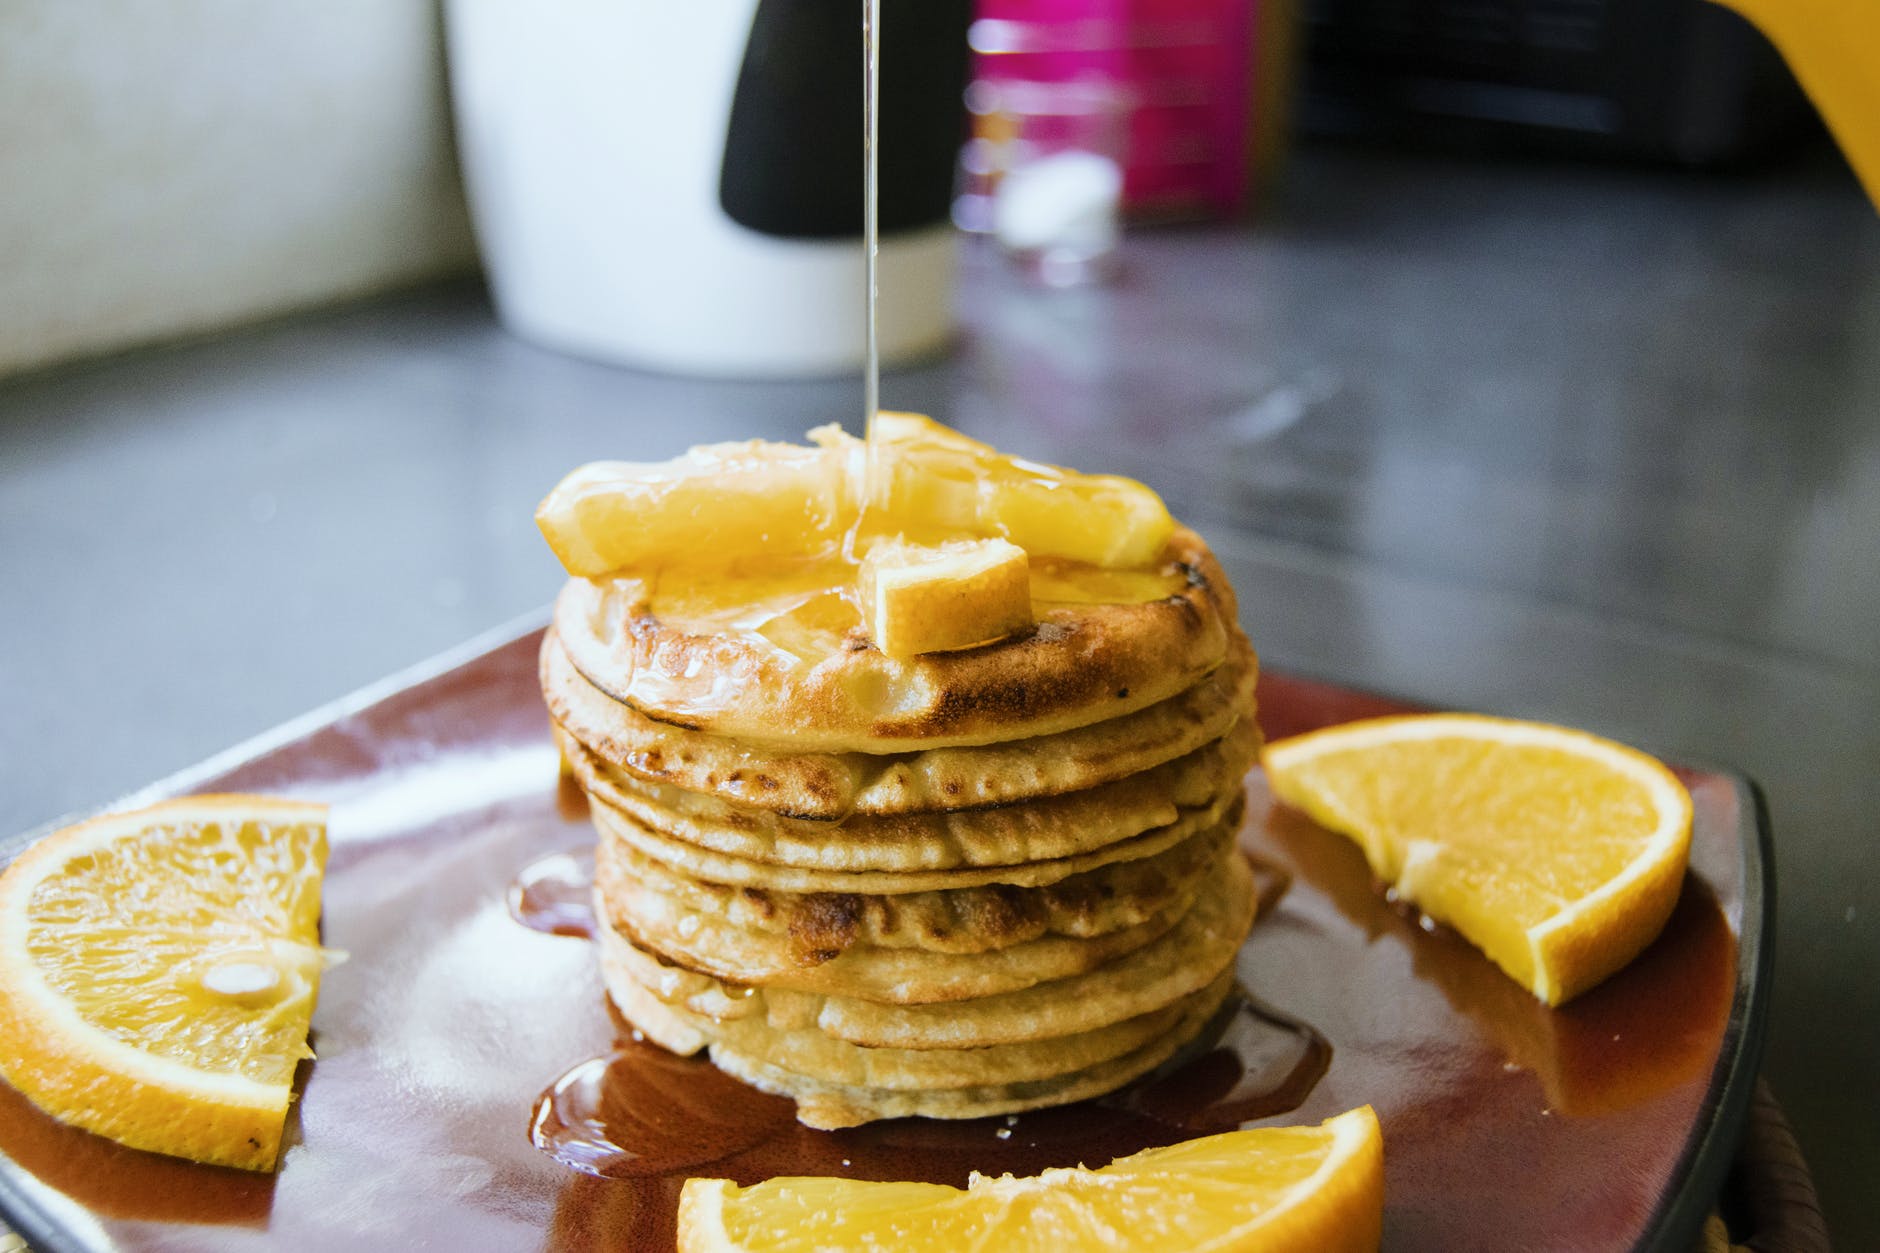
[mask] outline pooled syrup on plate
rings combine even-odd
[[[1254,852],[1243,845],[1240,850],[1253,872],[1256,894],[1256,921],[1266,917],[1274,910],[1292,885],[1292,872],[1278,861]]]
[[[590,1175],[619,1179],[674,1177],[683,1180],[697,1167],[738,1154],[795,1125],[793,1102],[756,1091],[711,1066],[670,1054],[629,1034],[615,1050],[572,1067],[536,1100],[530,1124],[531,1141],[565,1165]]]
[[[530,929],[551,934],[591,939],[597,934],[592,902],[593,880],[593,855],[590,851],[554,853],[531,863],[518,873],[505,894],[510,917]]]

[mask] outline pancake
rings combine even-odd
[[[807,961],[790,935],[738,927],[712,916],[690,911],[609,863],[603,866],[595,888],[607,905],[606,923],[640,948],[673,963],[733,983],[907,1005],[986,997],[1088,972],[1165,935],[1186,911],[1187,901],[1174,901],[1133,925],[1090,937],[1045,936],[986,951],[964,953],[858,945],[812,953]]]
[[[910,1090],[937,1090],[1040,1080],[1075,1072],[1132,1051],[1169,1031],[1183,1015],[1186,999],[1127,1021],[1068,1037],[985,1048],[949,1050],[870,1049],[834,1040],[813,1028],[780,1029],[757,1017],[716,1020],[667,1003],[636,982],[625,968],[615,963],[602,969],[608,993],[623,1016],[659,1044],[685,1056],[707,1047],[733,1050],[804,1078],[850,1086]]]
[[[825,892],[891,895],[962,889],[994,883],[1037,888],[1106,865],[1153,856],[1220,822],[1237,825],[1246,799],[1239,783],[1207,807],[1181,811],[1176,821],[1092,851],[1062,858],[1005,865],[941,870],[883,871],[833,871],[754,861],[706,849],[663,835],[598,799],[590,798],[590,815],[603,840],[617,839],[690,878],[731,886],[793,892]]]
[[[590,797],[673,839],[754,861],[846,871],[948,870],[969,866],[1019,864],[1074,856],[1175,821],[1189,810],[1215,807],[1224,794],[1236,789],[1258,755],[1259,733],[1251,719],[1243,719],[1221,739],[1173,761],[1110,784],[1033,801],[973,809],[853,818],[841,823],[792,819],[640,782],[609,767],[567,733],[556,736],[572,772]]]
[[[662,898],[667,907],[713,919],[728,927],[766,933],[787,944],[788,957],[800,966],[828,960],[853,945],[966,954],[984,952],[1052,935],[1087,938],[1134,926],[1172,907],[1187,907],[1203,877],[1233,838],[1238,822],[1225,822],[1153,856],[1100,867],[1030,890],[1002,884],[894,895],[841,892],[792,892],[754,887],[735,887],[687,877],[621,840],[604,840],[597,851],[598,899],[602,917],[620,917],[629,905],[609,890],[616,874],[622,872]]]
[[[924,1051],[862,1048],[829,1039],[818,1032],[779,1030],[753,1019],[722,1023],[667,1005],[616,966],[603,972],[610,995],[623,1016],[656,1043],[684,1056],[709,1047],[714,1057],[737,1054],[775,1073],[812,1084],[911,1093],[937,1093],[971,1088],[1004,1087],[1078,1075],[1158,1041],[1168,1040],[1180,1026],[1206,1022],[1232,985],[1232,973],[1161,1010],[1094,1031],[1056,1039],[981,1049]]]
[[[1157,1010],[1201,989],[1230,967],[1253,919],[1255,900],[1251,871],[1238,853],[1229,853],[1179,923],[1160,939],[1089,972],[1012,991],[965,1000],[918,1004],[895,1004],[761,986],[737,985],[672,963],[639,948],[617,930],[603,926],[600,939],[604,962],[617,962],[665,1002],[715,1019],[761,1015],[774,1027],[790,1029],[814,1026],[833,1038],[868,1047],[922,1049],[977,1048],[1078,1034]]]
[[[634,778],[742,807],[801,819],[836,820],[856,815],[907,814],[987,807],[1081,791],[1120,780],[1181,757],[1221,738],[1251,710],[1258,661],[1235,628],[1223,666],[1170,698],[1125,715],[1054,735],[971,747],[931,747],[899,754],[758,751],[744,742],[658,723],[589,684],[571,661],[556,629],[544,637],[540,666],[541,685],[553,720],[598,759]],[[680,808],[662,793],[670,808]]]
[[[1234,987],[1231,969],[1183,1000],[1175,1025],[1135,1050],[1074,1072],[1046,1079],[934,1090],[908,1090],[844,1084],[802,1075],[728,1045],[714,1045],[711,1050],[712,1062],[723,1070],[761,1090],[795,1099],[798,1120],[813,1128],[836,1129],[879,1119],[915,1116],[945,1119],[966,1119],[1014,1113],[1096,1097],[1115,1090],[1167,1062],[1206,1028]]]
[[[869,643],[851,603],[837,590],[801,592],[794,606],[766,617],[814,612],[823,638],[807,647],[779,647],[762,626],[712,613],[661,617],[658,580],[624,576],[570,580],[556,602],[555,629],[575,667],[598,689],[655,722],[738,740],[748,746],[800,752],[889,753],[992,744],[1062,732],[1124,716],[1182,693],[1220,665],[1227,655],[1237,610],[1223,571],[1198,535],[1179,527],[1166,548],[1162,569],[1177,591],[1149,602],[1054,605],[1028,630],[980,648],[891,658]],[[713,591],[745,613],[761,598],[733,585]],[[662,597],[684,600],[685,588]]]

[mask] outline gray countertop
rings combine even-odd
[[[1766,787],[1774,817],[1780,890],[1775,1019],[1765,1071],[1797,1124],[1843,1248],[1878,1248],[1880,993],[1880,223],[1842,170],[1807,167],[1734,181],[1657,172],[1311,153],[1295,162],[1270,220],[1255,230],[1143,230],[1128,238],[1125,276],[1110,288],[1052,293],[1023,286],[985,254],[965,258],[960,344],[945,362],[889,374],[883,403],[928,411],[1019,453],[1147,479],[1223,553],[1264,662],[1436,703],[1572,722],[1680,757],[1738,765]],[[0,831],[90,807],[549,600],[561,576],[530,522],[533,505],[563,471],[588,458],[662,458],[703,440],[785,436],[860,413],[859,382],[709,383],[659,377],[561,357],[507,337],[476,288],[461,284],[0,383],[0,694]]]

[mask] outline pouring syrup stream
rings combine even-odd
[[[879,277],[879,225],[878,218],[880,115],[880,44],[881,0],[863,0],[864,82],[864,176],[863,199],[864,212],[865,316],[865,429],[869,452],[869,472],[872,486],[876,418],[879,411],[879,353],[878,330]]]
[[[864,456],[861,507],[843,539],[843,559],[852,565],[861,559],[856,545],[877,492],[879,388],[879,217],[879,133],[881,0],[863,0],[863,214],[864,288]]]

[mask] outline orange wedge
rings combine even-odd
[[[1274,796],[1359,843],[1374,873],[1433,918],[1448,923],[1548,1005],[1562,1004],[1625,966],[1658,935],[1678,898],[1688,856],[1692,816],[1690,794],[1665,766],[1643,753],[1598,737],[1556,726],[1464,714],[1383,718],[1345,724],[1268,744],[1263,756]]]
[[[326,850],[324,805],[233,795],[192,797],[70,826],[35,844],[0,876],[0,1074],[53,1118],[137,1148],[246,1169],[273,1169],[298,1062],[312,1055],[305,1041],[322,970],[332,956],[319,945],[320,889]]]
[[[685,1253],[767,1250],[776,1253],[850,1249],[934,1250],[951,1253],[1101,1250],[1320,1253],[1377,1249],[1381,1236],[1383,1193],[1382,1139],[1373,1111],[1366,1105],[1313,1127],[1260,1128],[1215,1135],[1135,1154],[1100,1169],[1058,1168],[1030,1178],[972,1176],[966,1190],[926,1183],[868,1182],[822,1177],[775,1178],[745,1189],[721,1179],[691,1179],[684,1184],[679,1213],[679,1247]]]

